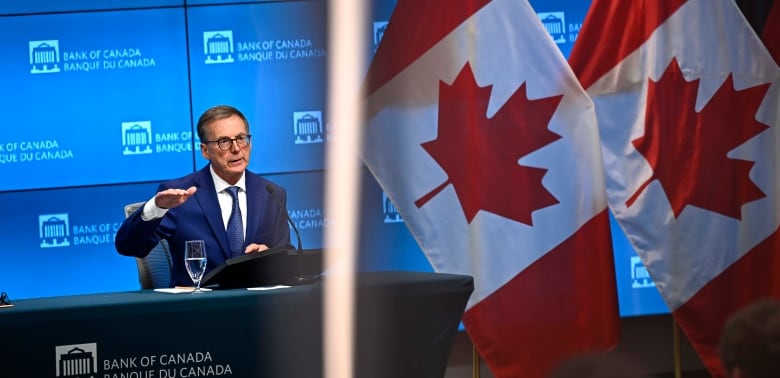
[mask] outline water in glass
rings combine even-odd
[[[205,248],[205,244],[203,240],[192,240],[190,241],[186,241],[185,248],[185,266],[192,280],[195,285],[195,289],[194,293],[199,293],[203,292],[200,287],[200,284],[206,268],[207,258]]]

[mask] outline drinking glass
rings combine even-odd
[[[185,248],[185,265],[189,275],[196,286],[193,293],[201,293],[203,292],[200,287],[201,281],[205,271],[207,262],[207,258],[205,248],[205,242],[202,240],[192,240],[186,241]]]

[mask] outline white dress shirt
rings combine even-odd
[[[225,190],[231,186],[239,186],[238,198],[239,196],[239,205],[241,212],[244,235],[246,235],[247,219],[247,202],[245,178],[245,172],[235,185],[230,185],[216,174],[210,165],[210,172],[215,185],[215,189],[217,196],[225,229],[227,229],[227,224],[232,212],[233,198],[230,193]],[[144,209],[141,215],[144,221],[161,218],[167,213],[168,209],[164,209],[157,207],[153,197],[144,205]],[[188,188],[179,188],[183,190]]]

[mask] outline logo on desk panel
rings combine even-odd
[[[564,12],[545,12],[537,14],[545,28],[557,44],[567,43],[567,33]]]
[[[136,122],[123,122],[121,125],[122,134],[123,154],[127,155],[148,154],[152,153],[152,138],[151,121],[138,121]]]
[[[39,234],[41,241],[41,248],[63,247],[70,246],[70,239],[68,215],[66,212],[62,214],[51,214],[39,215]]]
[[[203,33],[203,40],[205,59],[206,64],[234,63],[234,49],[233,34],[232,30],[224,30],[222,31],[207,31]]]
[[[643,264],[640,258],[636,256],[632,256],[630,259],[630,270],[632,282],[632,288],[636,289],[641,288],[648,288],[655,287],[655,284],[652,280],[646,268]]]
[[[384,223],[402,223],[403,221],[401,216],[390,199],[383,190],[382,195]]]
[[[60,65],[59,40],[42,40],[40,41],[29,41],[29,57],[31,68],[31,73],[34,74],[53,73],[60,72]]]
[[[293,113],[293,133],[295,138],[294,143],[297,144],[302,144],[323,143],[325,138],[325,129],[323,124],[321,111],[300,111]]]
[[[87,344],[79,344],[59,346],[55,346],[56,368],[56,377],[97,377],[97,343],[89,343]]]

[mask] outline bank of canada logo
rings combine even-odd
[[[77,344],[71,345],[55,346],[56,377],[71,377],[92,378],[97,377],[97,343],[89,343],[87,344]]]
[[[151,121],[139,121],[137,122],[123,122],[121,125],[123,147],[123,154],[128,155],[147,154],[152,153],[152,140]]]
[[[32,74],[51,73],[60,72],[59,63],[60,65],[59,40],[42,40],[40,41],[29,41],[29,57]]]
[[[649,274],[646,268],[642,263],[640,258],[636,256],[632,256],[630,259],[630,264],[632,284],[632,288],[642,288],[655,287],[655,283],[651,279]]]
[[[234,55],[233,32],[230,30],[225,30],[223,31],[209,31],[203,33],[204,52],[206,57],[205,64],[234,63],[233,53]]]
[[[384,223],[395,223],[404,222],[400,214],[397,210],[392,202],[384,190],[382,193],[383,209]]]
[[[566,43],[566,31],[565,16],[564,12],[549,12],[545,13],[538,13],[538,16],[541,20],[545,28],[557,44]]]
[[[323,126],[321,111],[302,111],[298,112],[294,112],[293,116],[295,144],[300,144],[323,143],[325,137],[324,124]]]
[[[374,52],[378,47],[381,41],[386,30],[388,25],[388,21],[378,21],[373,23],[373,32]]]
[[[69,224],[67,212],[62,214],[51,214],[39,215],[39,234],[41,241],[41,248],[63,247],[70,245],[69,238]]]

